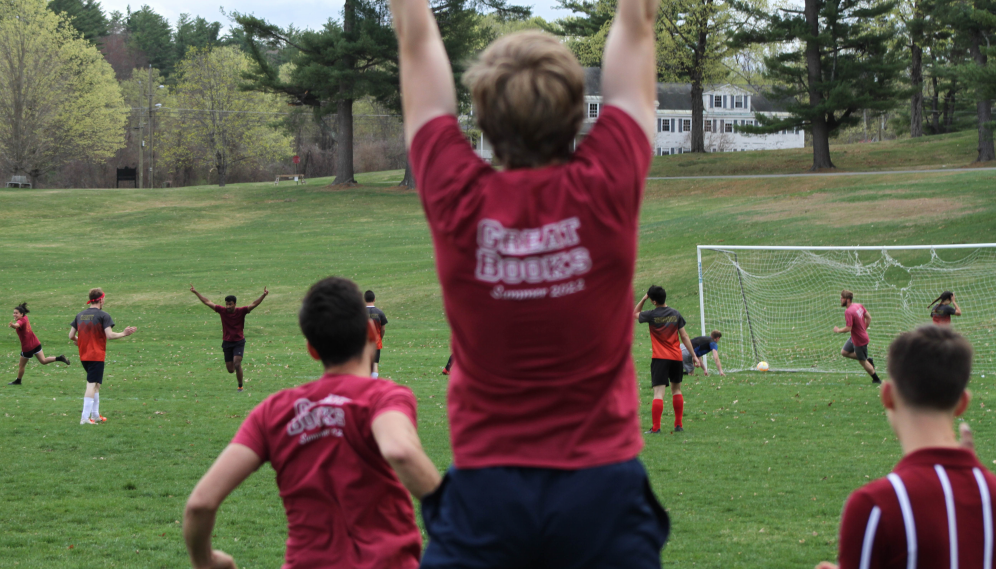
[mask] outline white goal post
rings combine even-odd
[[[697,245],[701,328],[704,336],[717,329],[722,333],[719,350],[725,371],[753,370],[758,362],[767,361],[772,371],[840,372],[864,373],[856,362],[842,357],[840,351],[849,334],[833,334],[833,326],[844,327],[844,311],[839,302],[841,289],[854,292],[854,302],[863,304],[871,316],[869,353],[880,372],[885,372],[887,346],[897,334],[931,322],[930,303],[945,291],[952,291],[964,315],[952,317],[952,327],[971,341],[974,349],[973,376],[996,372],[996,243],[947,245],[822,247]]]

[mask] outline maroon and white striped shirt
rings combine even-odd
[[[917,451],[903,458],[888,476],[866,485],[853,493],[846,503],[840,528],[839,561],[840,569],[992,569],[994,540],[992,499],[996,486],[996,476],[983,467],[971,451],[953,448],[929,448]]]

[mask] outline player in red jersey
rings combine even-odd
[[[70,365],[64,354],[56,357],[46,357],[43,352],[41,343],[33,332],[27,315],[29,311],[26,303],[22,303],[13,309],[13,321],[7,325],[16,331],[21,345],[20,359],[17,378],[7,385],[21,385],[26,366],[32,357],[36,357],[43,366],[58,361]]]
[[[243,371],[242,364],[246,342],[244,334],[244,327],[245,317],[261,303],[269,293],[265,286],[262,295],[248,306],[237,307],[237,298],[233,295],[225,296],[225,307],[214,304],[194,289],[192,283],[189,290],[197,296],[200,301],[220,315],[223,328],[223,339],[222,348],[227,371],[236,374],[239,392],[243,392]]]
[[[447,398],[454,463],[439,490],[423,502],[423,516],[430,539],[421,567],[660,567],[660,551],[669,529],[667,516],[650,490],[646,472],[636,458],[642,445],[633,359],[632,280],[635,268],[639,208],[652,153],[650,142],[655,130],[655,44],[656,0],[620,0],[606,44],[601,75],[603,101],[597,121],[579,144],[576,140],[588,109],[584,96],[585,72],[558,38],[535,31],[512,34],[496,40],[463,75],[473,100],[476,118],[503,168],[497,169],[477,156],[459,126],[453,72],[427,0],[390,0],[398,40],[404,122],[409,155],[432,238],[454,358]]]
[[[840,300],[841,306],[845,308],[845,328],[834,326],[833,333],[850,333],[850,337],[845,343],[840,353],[844,357],[858,360],[862,367],[871,377],[874,384],[882,383],[876,372],[873,359],[868,356],[869,337],[867,333],[867,328],[871,320],[871,316],[862,304],[853,302],[853,292],[846,290],[842,290]]]
[[[941,325],[951,325],[951,316],[961,316],[962,313],[955,299],[954,293],[950,291],[944,291],[940,296],[931,303],[930,307],[932,308],[931,317],[934,324]]]
[[[183,531],[193,568],[235,568],[233,558],[210,547],[216,512],[226,497],[265,462],[270,462],[277,474],[277,482],[289,525],[284,568],[346,567],[354,569],[416,569],[419,564],[421,537],[409,492],[421,499],[438,487],[441,476],[422,449],[416,430],[416,399],[410,390],[388,381],[372,381],[370,371],[377,337],[358,288],[348,279],[330,277],[315,284],[306,295],[298,316],[309,354],[324,365],[325,373],[321,379],[271,395],[251,412],[231,442],[193,490],[185,508]]]
[[[659,434],[663,409],[664,394],[670,384],[674,414],[674,432],[683,432],[683,414],[684,400],[681,388],[684,371],[682,345],[688,351],[695,367],[702,367],[701,362],[695,352],[690,339],[684,328],[685,321],[678,311],[666,305],[666,292],[661,286],[650,286],[648,291],[635,307],[634,314],[639,323],[648,323],[652,347],[651,376],[653,392],[652,409],[652,427],[648,434]],[[649,298],[656,308],[648,311],[642,311],[643,306]]]
[[[87,374],[87,386],[84,397],[84,405],[80,425],[91,425],[108,420],[99,414],[99,390],[102,383],[105,364],[107,340],[120,339],[131,335],[137,331],[137,327],[126,327],[123,333],[117,333],[111,329],[116,325],[110,315],[102,310],[105,303],[105,294],[99,287],[89,290],[88,308],[77,314],[72,323],[69,333],[69,339],[78,346],[81,364]]]
[[[966,424],[962,424],[963,444],[959,445],[954,432],[954,422],[968,407],[970,394],[966,389],[971,372],[972,348],[969,342],[949,328],[929,325],[899,336],[889,347],[889,380],[882,386],[881,397],[890,424],[902,447],[903,457],[888,476],[868,484],[851,494],[846,503],[841,520],[838,560],[840,569],[887,569],[932,568],[989,569],[993,566],[994,533],[992,501],[996,487],[996,477],[979,462],[971,448]],[[837,569],[837,565],[825,562],[818,565],[818,569]]]
[[[374,325],[378,335],[377,342],[377,350],[373,361],[372,376],[375,379],[379,377],[379,365],[381,353],[383,346],[383,338],[386,331],[386,326],[388,323],[388,319],[382,310],[376,307],[374,303],[376,298],[375,293],[371,290],[367,290],[364,294],[364,298],[369,316]]]

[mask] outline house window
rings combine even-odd
[[[734,97],[734,108],[743,108],[744,104],[744,97],[739,95]]]
[[[726,122],[725,125],[724,132],[728,133],[732,133],[733,131],[733,126],[734,126],[732,122]]]
[[[717,152],[717,148],[716,147],[712,147],[711,150],[712,154],[713,153]]]
[[[704,125],[704,132],[712,132],[712,121],[710,120],[705,120]]]
[[[687,132],[692,130],[691,129],[691,120],[689,119],[683,119],[682,121],[683,131]]]
[[[671,120],[669,119],[660,119],[661,127],[661,131],[664,132],[670,132],[671,130]]]
[[[676,154],[676,149],[672,147],[671,149],[670,147],[670,154]]]
[[[593,119],[598,117],[599,113],[599,105],[596,103],[590,103],[588,106],[588,118]]]
[[[741,148],[741,152],[746,152],[746,149],[745,148]]]
[[[722,108],[723,106],[723,96],[721,95],[716,95],[713,97],[714,101],[714,107],[717,107]]]

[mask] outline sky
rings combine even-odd
[[[101,0],[101,6],[107,14],[115,10],[125,13],[129,4],[134,12],[146,3],[156,12],[168,18],[174,26],[180,14],[187,13],[194,17],[200,16],[209,21],[217,21],[222,23],[225,30],[230,26],[230,22],[221,12],[222,7],[227,12],[232,10],[253,14],[281,27],[285,27],[292,23],[299,28],[318,28],[330,17],[338,18],[343,6],[342,0],[269,0],[146,0]],[[570,15],[570,12],[554,8],[559,4],[554,0],[512,0],[533,7],[533,14],[551,20]]]

